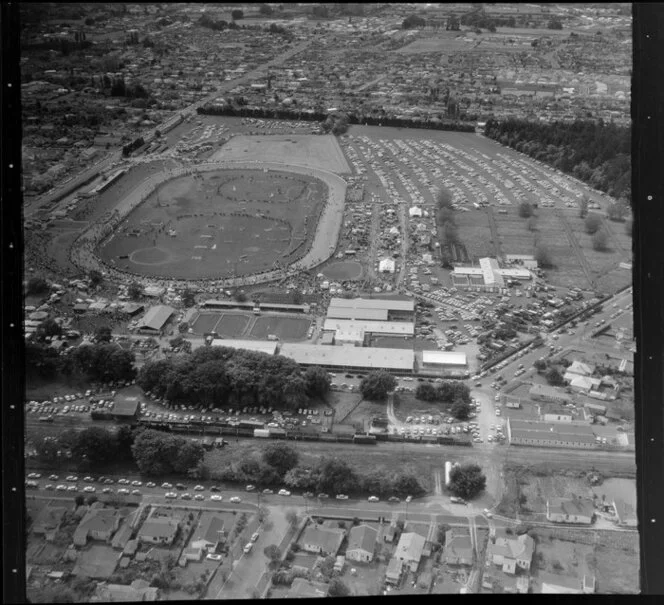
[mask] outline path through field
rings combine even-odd
[[[591,268],[570,226],[562,209],[556,209],[556,213],[559,217],[560,221],[564,228],[571,246],[573,249],[581,267],[592,289],[596,288],[596,283],[593,277]]]

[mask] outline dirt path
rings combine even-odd
[[[590,266],[570,226],[564,213],[561,209],[556,209],[556,213],[562,224],[572,247],[591,288],[596,289],[596,283]]]

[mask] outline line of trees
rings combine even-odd
[[[126,350],[114,343],[102,342],[94,344],[86,344],[76,347],[71,347],[61,354],[52,347],[47,344],[31,340],[26,343],[25,356],[26,372],[29,377],[37,377],[49,379],[55,378],[59,374],[67,378],[79,377],[94,381],[106,382],[110,381],[131,380],[135,377],[136,373],[134,366],[135,357],[133,352]],[[57,324],[48,320],[41,325],[46,324],[41,333],[54,324],[59,328]]]
[[[258,352],[221,347],[200,347],[190,355],[148,362],[138,371],[137,382],[145,391],[149,391],[172,402],[182,402],[223,407],[227,405],[264,405],[279,409],[293,410],[307,403],[307,396],[323,397],[329,389],[329,379],[323,369],[315,368],[303,372],[296,362],[280,355],[276,356]]]
[[[281,107],[277,108],[263,107],[249,107],[242,103],[228,103],[224,105],[207,105],[197,108],[197,113],[203,115],[250,117],[264,119],[276,119],[324,122],[328,117],[328,113],[322,109],[307,111],[300,108]],[[375,126],[380,126],[414,128],[420,128],[445,131],[474,132],[475,128],[475,123],[452,120],[444,120],[437,118],[429,118],[365,115],[347,112],[349,125],[360,124]]]
[[[631,128],[602,121],[589,121],[577,120],[571,123],[556,122],[548,124],[513,118],[501,121],[489,119],[486,124],[485,131],[486,136],[577,178],[597,189],[603,191],[616,198],[623,198],[628,202],[631,198]]]

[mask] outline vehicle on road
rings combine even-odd
[[[247,554],[252,550],[253,544],[252,542],[246,544],[243,550],[244,553]]]
[[[488,509],[486,507],[483,511],[484,515],[488,518],[492,518],[493,517],[493,513]]]
[[[84,482],[88,482],[89,483],[94,482],[94,478],[90,476],[85,476],[83,480]]]
[[[259,532],[255,532],[252,536],[251,538],[251,542],[254,543],[257,541],[260,535]]]

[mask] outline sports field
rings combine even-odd
[[[244,168],[207,171],[174,178],[163,183],[127,216],[110,239],[103,243],[98,252],[102,259],[118,268],[142,275],[176,279],[207,279],[263,272],[275,268],[275,263],[284,266],[302,257],[310,247],[315,226],[328,198],[328,185],[322,181],[306,174],[272,170],[251,170]]]
[[[220,336],[232,338],[238,338],[245,330],[253,317],[249,314],[235,313],[205,312],[199,315],[194,320],[191,327],[196,335],[203,335],[208,333],[215,332]]]
[[[281,317],[272,315],[270,316],[263,316],[256,318],[255,322],[250,332],[251,338],[266,339],[268,335],[274,335],[283,340],[297,340],[305,338],[308,329],[311,324],[311,319],[305,318]]]
[[[337,280],[352,280],[360,278],[363,272],[362,264],[355,262],[343,262],[339,263],[333,263],[322,270],[322,272],[328,279]]]
[[[241,135],[233,138],[219,151],[212,156],[209,161],[232,161],[236,160],[245,161],[249,159],[258,162],[270,162],[285,163],[293,165],[301,165],[328,171],[336,174],[351,173],[350,168],[334,135]]]

